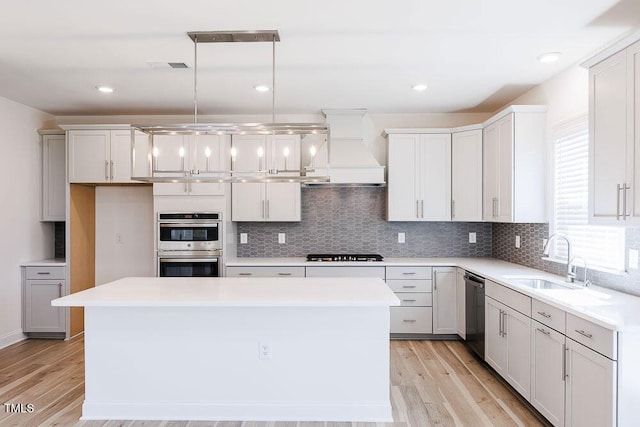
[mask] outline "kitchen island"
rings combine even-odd
[[[85,396],[82,419],[199,420],[392,421],[389,393],[389,306],[399,305],[399,300],[380,278],[126,278],[55,300],[53,306],[85,307]]]

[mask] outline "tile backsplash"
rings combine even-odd
[[[542,241],[549,236],[549,224],[509,224],[497,223],[493,225],[492,249],[493,257],[560,275],[566,275],[566,264],[542,260]],[[630,268],[627,273],[613,274],[587,269],[588,279],[595,284],[601,286],[640,296],[640,270]],[[640,228],[626,228],[626,254],[629,248],[640,249]],[[516,235],[521,236],[521,246],[518,250],[514,244]],[[583,280],[584,270],[581,266],[577,268],[578,279]]]
[[[237,223],[237,233],[248,233],[248,244],[238,244],[238,257],[280,257],[305,256],[310,253],[379,253],[386,257],[475,257],[492,256],[492,225],[487,223],[425,222],[387,222],[385,218],[386,212],[386,189],[378,187],[346,187],[342,188],[302,188],[302,221],[294,223]],[[278,233],[286,233],[286,244],[278,244]],[[469,232],[476,232],[476,244],[469,244]],[[405,233],[406,243],[398,243],[399,232]]]

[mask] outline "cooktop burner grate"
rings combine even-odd
[[[382,256],[378,254],[308,254],[307,257],[307,261],[314,262],[378,262],[383,260]]]

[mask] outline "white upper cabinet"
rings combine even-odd
[[[546,218],[545,200],[546,172],[545,126],[546,106],[511,106],[485,122],[483,145],[483,215],[484,221],[497,222],[544,222]]]
[[[452,175],[451,189],[452,193],[451,208],[451,217],[453,221],[463,221],[470,222],[483,220],[482,209],[483,204],[482,195],[482,185],[483,181],[482,168],[482,129],[477,129],[461,132],[452,133]]]
[[[640,174],[637,170],[640,164],[640,41],[589,68],[589,133],[590,137],[589,206],[590,223],[609,225],[640,225]]]
[[[68,142],[69,176],[69,182],[74,183],[127,183],[136,182],[131,180],[131,130],[127,129],[70,129],[67,134]],[[139,169],[146,163],[147,153],[141,152],[138,157],[140,161],[135,170]],[[142,134],[138,134],[135,138],[147,138]],[[146,144],[136,144],[142,146]]]
[[[65,136],[63,132],[58,134],[42,134],[42,197],[41,201],[42,207],[42,221],[65,221],[66,217],[66,202],[65,189],[66,177]]]
[[[269,221],[301,221],[301,189],[299,183],[233,183],[232,188],[232,221],[254,221],[258,222]],[[300,137],[295,135],[277,135],[274,141],[272,137],[257,135],[233,135],[232,144],[237,153],[234,168],[239,176],[247,172],[261,169],[298,170],[300,166]],[[277,175],[287,175],[281,172]],[[286,149],[288,156],[284,155]]]
[[[388,211],[387,220],[392,221],[449,221],[451,217],[451,133],[432,134],[389,134],[388,143]]]

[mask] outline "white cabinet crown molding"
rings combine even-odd
[[[608,58],[614,54],[628,47],[634,43],[640,40],[640,30],[635,29],[628,32],[605,47],[597,53],[579,64],[580,66],[587,69],[592,67],[602,61]]]
[[[543,113],[548,111],[548,107],[545,105],[511,105],[495,114],[490,118],[483,123],[482,126],[486,127],[491,124],[512,113]]]
[[[463,132],[465,131],[483,129],[483,124],[474,124],[472,125],[468,125],[456,127],[446,128],[388,128],[383,130],[382,136],[386,138],[388,135],[395,134],[433,134],[454,133]]]
[[[59,127],[66,131],[71,130],[131,130],[131,124],[60,124]]]

